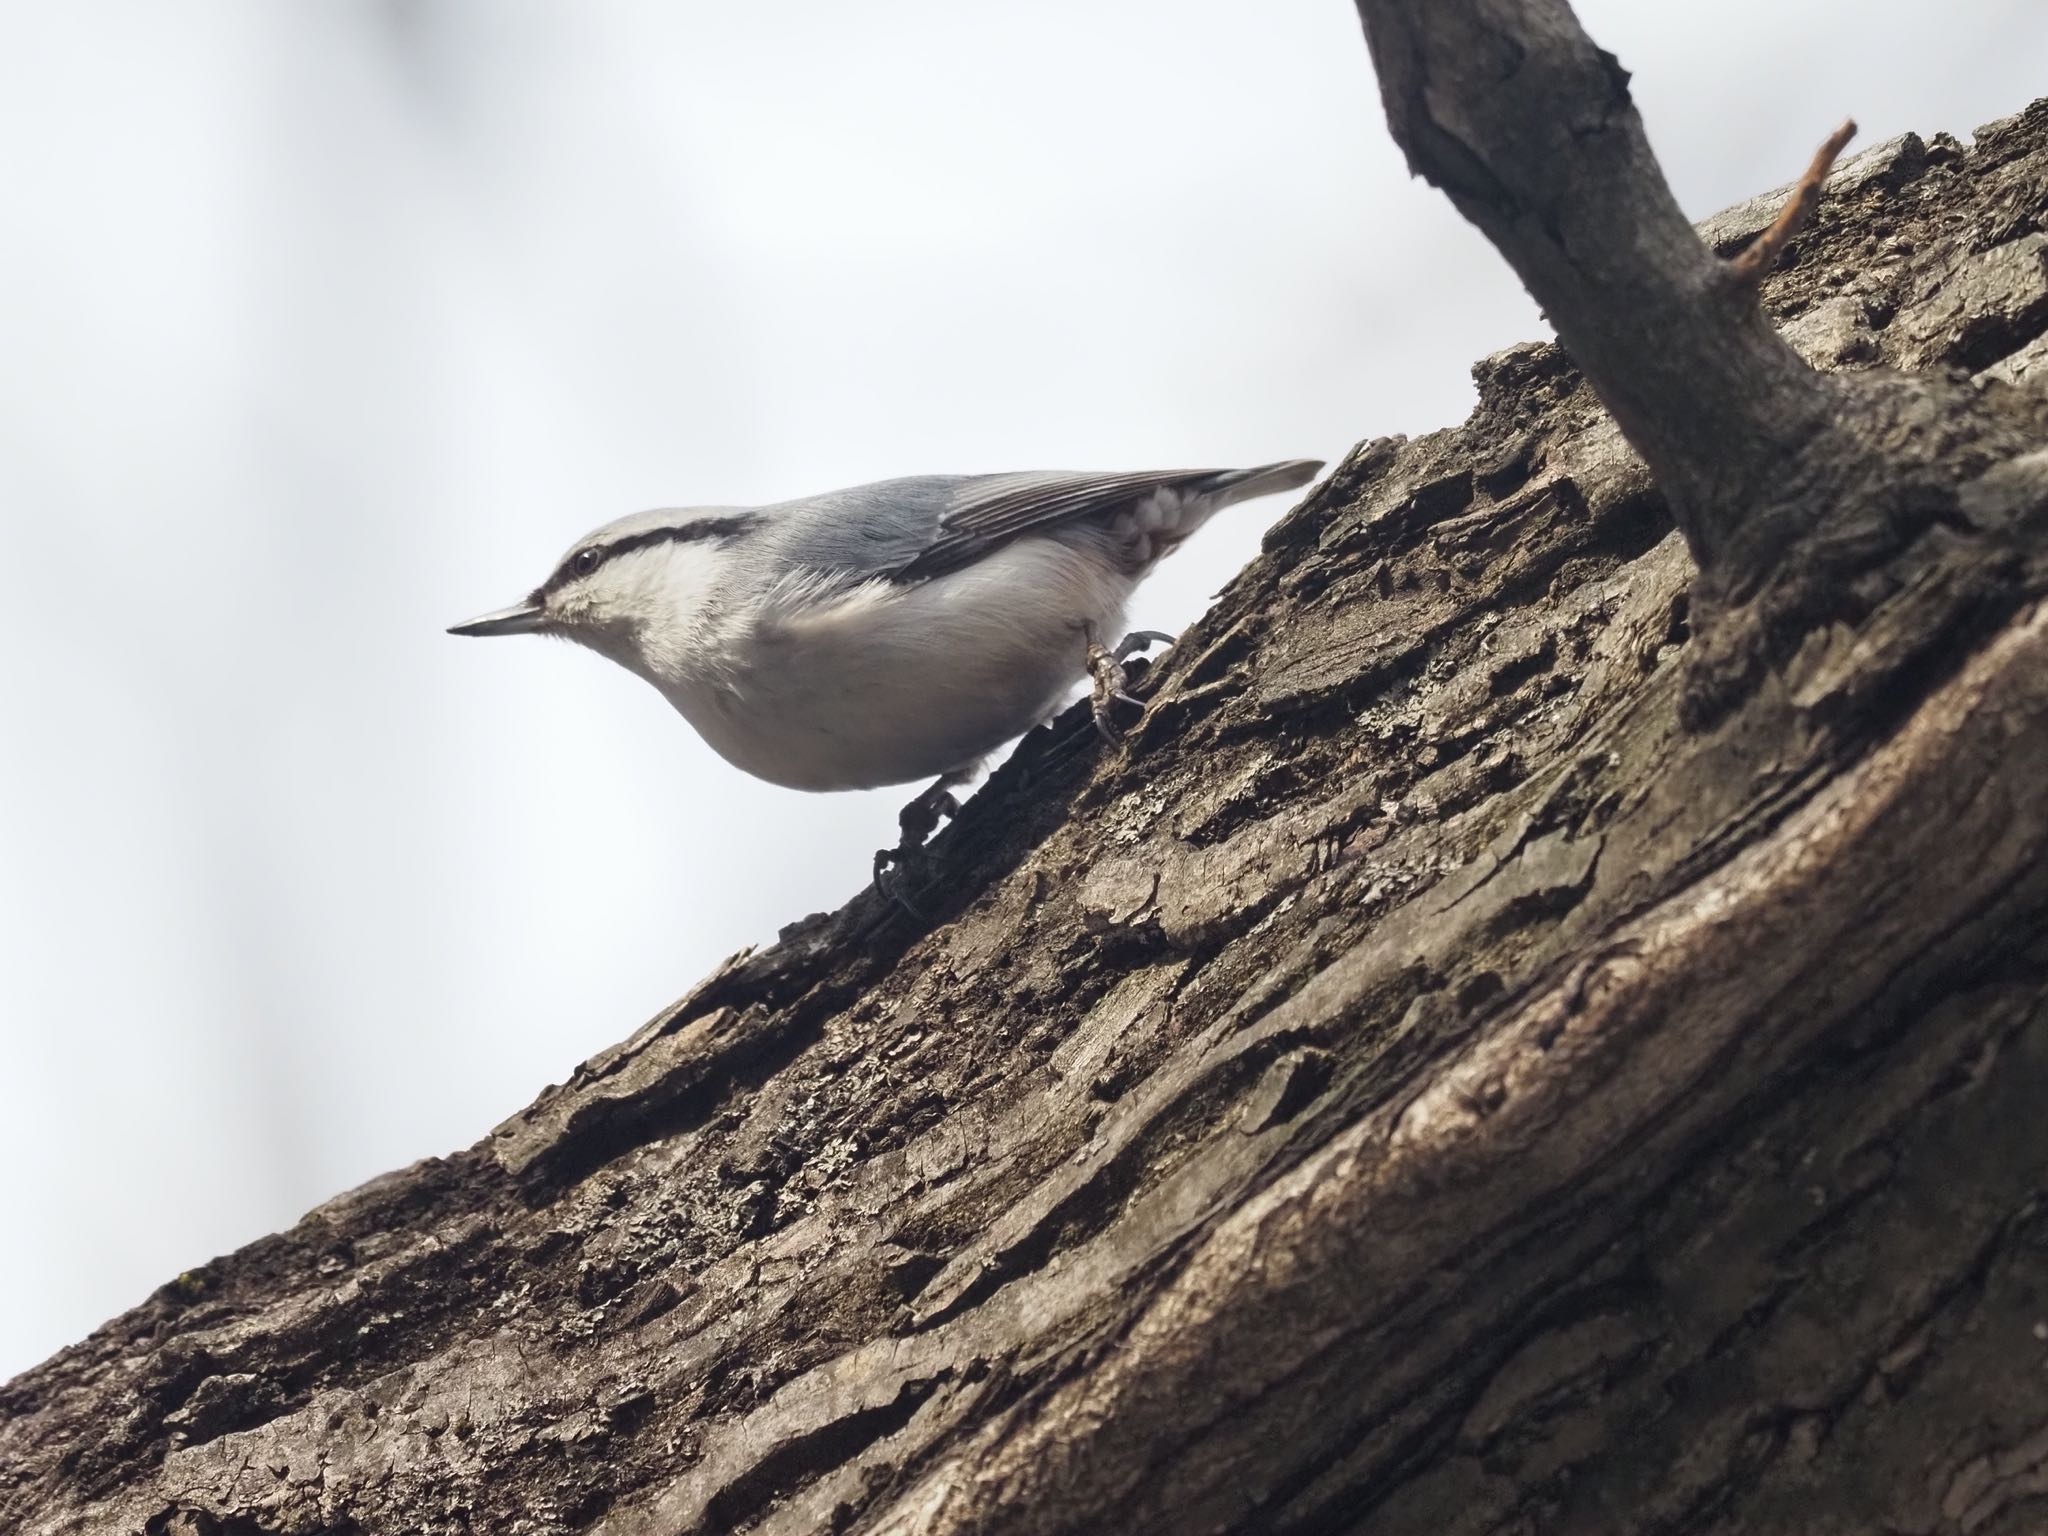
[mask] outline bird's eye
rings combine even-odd
[[[587,548],[577,553],[572,562],[572,569],[577,576],[587,576],[597,568],[601,560],[601,552],[595,548]]]

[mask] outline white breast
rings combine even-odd
[[[1134,578],[1056,540],[1025,538],[967,568],[911,587],[875,582],[817,605],[792,583],[736,618],[719,638],[721,680],[662,684],[664,692],[713,748],[735,765],[770,782],[806,790],[862,788],[927,779],[971,765],[1049,716],[1084,677],[1088,636],[1117,641]]]

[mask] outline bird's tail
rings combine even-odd
[[[1218,508],[1257,497],[1297,488],[1313,480],[1323,467],[1322,461],[1304,459],[1277,462],[1248,468],[1217,472],[1197,487],[1201,492],[1214,497]]]
[[[1131,540],[1125,552],[1134,569],[1145,570],[1175,549],[1218,512],[1237,503],[1276,492],[1293,489],[1310,481],[1322,469],[1321,461],[1297,460],[1182,477],[1156,487],[1120,521],[1120,532]]]

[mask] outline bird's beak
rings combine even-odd
[[[545,610],[537,600],[530,598],[509,607],[450,626],[447,633],[464,636],[489,636],[537,632],[546,622]]]

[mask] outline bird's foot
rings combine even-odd
[[[1172,645],[1175,637],[1158,631],[1134,631],[1125,636],[1113,650],[1106,648],[1090,632],[1085,666],[1092,680],[1091,705],[1095,727],[1105,740],[1115,742],[1121,734],[1114,720],[1112,705],[1118,701],[1143,709],[1143,702],[1126,692],[1126,675],[1123,662],[1135,653],[1155,644]]]
[[[952,790],[961,780],[952,774],[936,780],[905,806],[899,814],[899,825],[903,847],[921,847],[936,830],[941,820],[948,820],[957,815],[960,809],[959,802]]]
[[[874,860],[874,885],[916,921],[924,921],[924,915],[906,893],[905,881],[912,871],[929,865],[931,857],[924,846],[942,819],[949,819],[958,813],[959,803],[951,790],[961,779],[949,774],[928,787],[904,807],[899,816],[900,840],[897,848],[877,850]]]
[[[906,888],[910,867],[925,865],[929,857],[920,846],[878,850],[874,856],[873,881],[875,889],[914,921],[922,923],[926,920],[925,914],[911,898]]]

